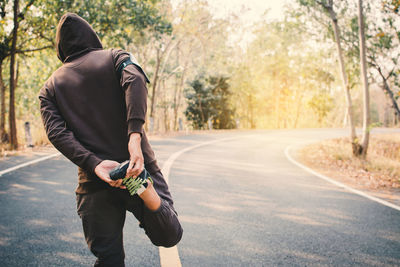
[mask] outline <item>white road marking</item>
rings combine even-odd
[[[27,166],[32,165],[45,160],[61,155],[61,153],[56,153],[54,154],[53,154],[43,157],[31,161],[25,162],[27,163],[20,164],[10,168],[0,171],[0,176],[4,175],[5,174]]]
[[[324,180],[337,186],[345,189],[353,193],[361,196],[381,204],[394,209],[400,211],[400,206],[397,205],[376,197],[370,195],[362,191],[358,190],[346,185],[326,176],[319,173],[294,160],[290,154],[291,146],[287,146],[285,150],[285,154],[288,160],[299,167],[312,174]]]
[[[178,151],[172,154],[165,162],[162,167],[162,173],[168,185],[169,182],[169,177],[171,168],[175,160],[184,153],[197,148],[200,147],[219,142],[221,142],[240,138],[244,137],[233,137],[229,138],[226,138],[209,141],[194,145],[188,147]],[[177,246],[175,246],[170,248],[160,247],[159,248],[160,261],[161,267],[182,267],[178,251]]]

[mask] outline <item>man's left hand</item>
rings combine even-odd
[[[125,189],[126,187],[122,184],[123,180],[122,179],[114,180],[110,179],[109,172],[113,169],[119,165],[119,163],[115,161],[109,160],[103,160],[101,163],[96,166],[95,170],[94,170],[96,175],[102,180],[108,183],[110,186],[118,188]]]

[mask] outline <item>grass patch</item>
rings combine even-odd
[[[367,158],[364,160],[353,157],[349,138],[341,138],[328,140],[318,143],[309,145],[299,150],[298,154],[300,161],[313,168],[318,170],[323,173],[350,180],[354,183],[374,189],[381,188],[400,188],[400,134],[395,134],[381,134],[371,135]]]

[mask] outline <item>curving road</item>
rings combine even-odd
[[[194,145],[215,140],[219,141],[193,149],[182,154],[174,160],[169,176],[170,188],[184,228],[184,236],[178,248],[182,266],[400,266],[400,212],[344,190],[304,171],[288,161],[284,153],[286,146],[346,135],[346,130],[308,130],[237,131],[185,136],[151,141],[161,165],[173,153]],[[89,266],[93,264],[94,258],[86,248],[79,219],[75,210],[76,167],[63,157],[59,156],[0,176],[0,266]],[[132,216],[128,216],[125,225],[126,266],[160,266],[158,249],[152,246]],[[0,171],[41,156],[37,155],[30,157],[16,157],[0,162]]]

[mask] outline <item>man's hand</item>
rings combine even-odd
[[[127,177],[137,177],[144,169],[144,160],[141,148],[141,135],[138,133],[131,133],[129,139],[128,148],[130,155],[130,161],[129,166],[127,170]]]
[[[96,175],[101,179],[109,184],[110,186],[119,188],[123,189],[127,188],[126,187],[122,185],[122,179],[115,180],[110,179],[109,172],[117,166],[119,165],[119,163],[115,161],[109,160],[103,160],[101,163],[96,166],[95,170],[94,170]]]

